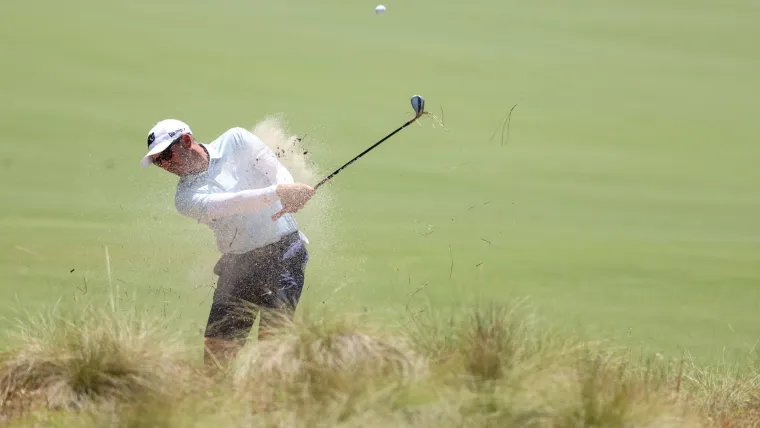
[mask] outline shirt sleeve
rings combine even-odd
[[[222,217],[240,214],[253,213],[265,208],[278,199],[276,192],[276,184],[265,188],[245,190],[237,192],[219,193],[204,193],[198,192],[187,195],[178,195],[175,201],[176,208],[181,214],[199,221],[203,223],[207,223]]]

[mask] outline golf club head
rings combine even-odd
[[[423,97],[418,95],[416,95],[411,98],[411,103],[413,108],[415,112],[418,116],[422,114],[424,111],[424,106],[425,102]]]

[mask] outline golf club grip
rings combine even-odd
[[[392,132],[376,143],[371,146],[355,157],[326,177],[314,186],[315,191],[317,189],[331,179],[341,171],[348,166],[373,149],[415,121],[419,117],[415,115],[415,117],[404,124]]]

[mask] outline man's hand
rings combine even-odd
[[[283,215],[287,213],[294,213],[302,209],[315,193],[314,188],[305,184],[299,183],[292,184],[278,184],[276,193],[284,208],[272,216],[272,220],[275,221]]]

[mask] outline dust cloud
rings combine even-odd
[[[280,162],[289,170],[295,181],[313,186],[326,175],[315,163],[310,161],[305,144],[308,140],[310,146],[318,143],[312,136],[307,140],[289,131],[286,123],[282,116],[268,116],[258,122],[250,131],[265,143],[277,156]],[[311,245],[315,245],[320,248],[320,252],[324,252],[331,247],[335,236],[336,226],[333,214],[333,199],[328,185],[320,188],[316,194],[301,211],[295,214],[299,227],[309,239]]]

